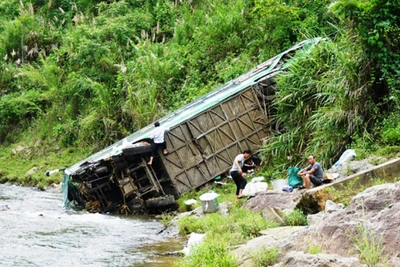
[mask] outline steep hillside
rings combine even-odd
[[[282,168],[299,161],[305,152],[320,153],[323,163],[328,164],[347,146],[355,141],[365,150],[377,150],[373,145],[398,145],[400,140],[400,120],[397,115],[399,98],[399,74],[396,68],[399,59],[399,4],[380,0],[361,1],[254,0],[194,1],[134,0],[110,1],[70,0],[26,1],[0,1],[0,180],[20,182],[29,185],[42,184],[58,181],[60,177],[44,179],[43,172],[47,169],[68,165],[138,129],[161,116],[196,98],[301,40],[316,36],[328,37],[327,41],[294,63],[287,73],[278,80],[279,87],[274,114],[279,124],[286,132],[269,140],[265,150],[266,157]],[[293,163],[287,160],[287,154],[293,155]],[[33,167],[39,168],[27,173]]]

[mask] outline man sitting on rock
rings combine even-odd
[[[307,167],[299,171],[297,175],[303,179],[303,186],[300,186],[299,189],[310,189],[311,183],[311,182],[315,185],[313,186],[318,186],[322,184],[323,180],[323,173],[321,165],[319,163],[315,161],[315,157],[311,154],[308,158],[308,163],[311,164]]]

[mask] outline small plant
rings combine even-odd
[[[270,266],[275,264],[278,262],[279,254],[279,250],[275,247],[269,249],[265,248],[262,249],[258,252],[251,255],[251,257],[253,261],[254,266],[259,267],[266,266]]]
[[[303,226],[307,225],[307,218],[305,214],[300,210],[298,209],[296,209],[286,216],[284,221],[286,226]]]
[[[310,254],[318,254],[322,252],[321,245],[319,245],[311,244],[308,249],[307,253]]]
[[[380,185],[388,183],[388,181],[385,181],[385,180],[381,178],[377,178],[376,180],[375,178],[372,184],[372,186]]]
[[[363,220],[357,228],[356,235],[351,235],[352,241],[355,247],[360,253],[360,257],[363,262],[369,267],[373,267],[382,264],[386,264],[386,258],[384,255],[385,248],[383,244],[383,234],[377,239],[372,232],[368,229],[365,218],[364,213],[364,206],[363,208]]]
[[[168,213],[162,213],[161,218],[161,223],[162,223],[164,227],[168,227],[169,226],[171,222],[174,217],[172,214]]]

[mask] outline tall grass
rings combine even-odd
[[[364,208],[364,204],[362,208],[363,212],[363,219],[357,228],[356,234],[350,236],[355,248],[359,251],[361,260],[369,267],[381,266],[386,264],[387,259],[385,255],[385,248],[383,242],[383,232],[378,239],[367,226],[367,223],[365,217]]]
[[[370,123],[376,107],[370,96],[368,89],[368,62],[364,58],[353,33],[349,32],[339,32],[337,42],[330,39],[323,40],[309,52],[305,52],[291,63],[286,72],[277,78],[278,89],[275,95],[274,105],[276,109],[275,118],[276,123],[283,129],[283,133],[269,138],[263,150],[266,157],[272,162],[280,162],[286,167],[290,164],[300,164],[307,154],[313,154],[326,166],[330,166],[352,140],[353,135],[364,132]],[[291,162],[285,159],[291,155]]]

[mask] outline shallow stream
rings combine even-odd
[[[158,256],[165,252],[178,250],[182,248],[182,240],[172,238],[167,235],[157,234],[163,227],[161,223],[153,218],[149,218],[130,216],[120,216],[96,214],[67,210],[63,207],[61,193],[48,191],[43,192],[33,188],[28,188],[11,185],[0,185],[0,266],[136,266],[164,267],[171,265],[177,258]]]

